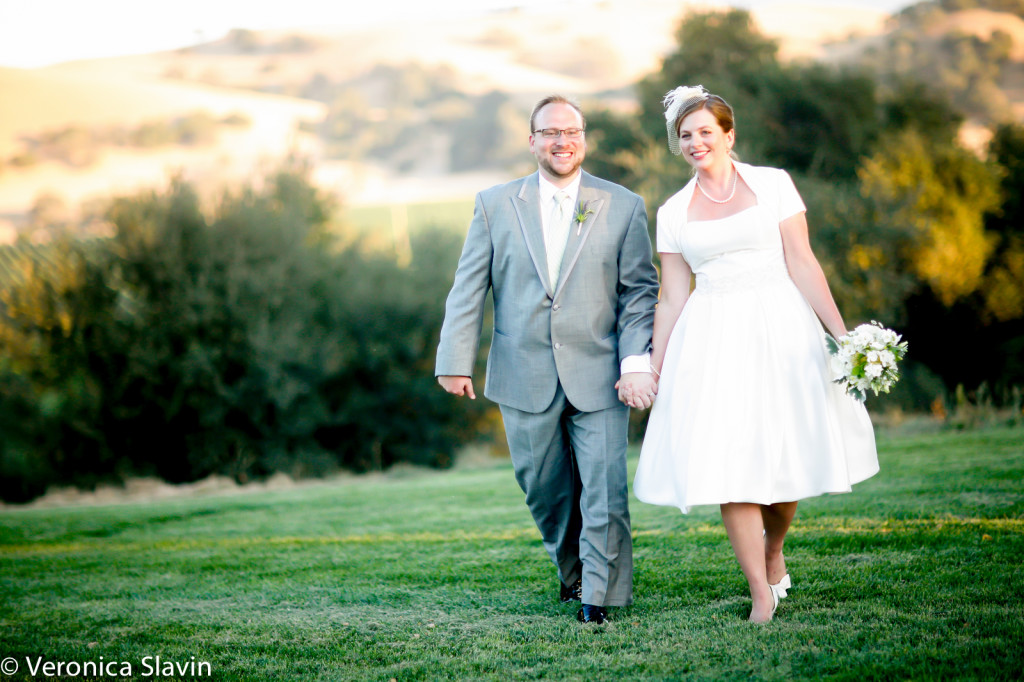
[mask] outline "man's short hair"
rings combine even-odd
[[[586,129],[586,119],[579,105],[574,101],[564,96],[555,94],[541,99],[535,106],[531,114],[530,121],[530,131],[532,135],[535,129],[535,120],[540,110],[549,104],[565,104],[573,108],[579,113],[582,123],[582,127]]]

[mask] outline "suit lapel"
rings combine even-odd
[[[539,185],[538,173],[534,173],[524,179],[519,191],[511,200],[531,258],[545,289],[550,296],[552,292],[547,273],[547,256],[544,242],[543,229],[540,212]]]
[[[584,172],[581,181],[568,240],[561,265],[556,294],[560,291],[566,281],[571,274],[581,254],[584,245],[598,219],[605,207],[605,201],[590,182],[591,176]],[[576,218],[577,212],[585,213],[590,211],[581,224]]]

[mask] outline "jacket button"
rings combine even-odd
[[[560,305],[559,304],[555,304],[551,306],[553,311],[557,311],[560,309]]]
[[[562,345],[561,343],[555,343],[553,347],[557,350],[561,349]]]

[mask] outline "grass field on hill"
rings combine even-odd
[[[406,204],[346,206],[342,208],[342,222],[360,233],[379,231],[386,228],[393,229],[396,221],[403,230],[414,233],[430,228],[451,229],[460,235],[465,233],[473,216],[474,200],[471,198],[461,201],[418,202]]]
[[[260,492],[107,506],[0,510],[0,659],[13,658],[20,670],[0,680],[47,679],[28,670],[35,662],[118,662],[117,673],[130,663],[133,676],[99,676],[92,679],[337,680],[450,680],[899,679],[1020,679],[1024,671],[1024,429],[1000,429],[881,440],[882,472],[849,493],[802,502],[785,551],[795,586],[770,625],[746,624],[750,600],[715,508],[700,508],[688,515],[631,501],[635,539],[635,602],[602,627],[577,625],[574,606],[557,603],[557,582],[506,461],[446,472],[402,471]],[[186,667],[185,674],[152,675],[157,658]],[[209,662],[210,675],[194,675],[193,662]]]

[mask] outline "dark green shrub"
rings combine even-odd
[[[456,235],[424,234],[412,240],[413,262],[402,268],[393,258],[337,246],[326,229],[332,206],[298,173],[279,173],[262,187],[225,195],[208,217],[191,186],[177,181],[165,192],[115,200],[108,213],[115,230],[111,239],[53,244],[44,257],[28,256],[32,277],[10,278],[0,309],[0,425],[13,424],[0,447],[3,499],[24,499],[38,494],[46,483],[90,484],[131,474],[154,474],[178,483],[222,472],[244,481],[280,470],[299,475],[323,474],[341,467],[357,470],[383,469],[400,460],[441,467],[452,465],[455,446],[473,436],[484,402],[456,401],[439,389],[433,377],[433,356],[459,244]]]

